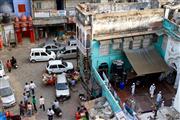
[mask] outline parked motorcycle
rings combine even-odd
[[[54,107],[56,106],[52,105],[52,109],[56,115],[56,116],[61,117],[62,117],[62,109],[61,111],[60,107],[56,108]]]

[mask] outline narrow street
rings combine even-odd
[[[25,83],[27,82],[34,81],[37,86],[36,92],[36,96],[37,100],[42,95],[45,99],[46,111],[50,106],[51,108],[52,103],[55,99],[55,90],[54,86],[45,86],[42,82],[42,75],[45,70],[46,62],[29,63],[29,57],[30,49],[37,46],[36,44],[32,44],[26,43],[22,45],[19,45],[15,48],[10,49],[9,51],[7,48],[0,51],[0,59],[5,63],[6,60],[11,58],[11,56],[15,56],[16,59],[19,66],[18,69],[12,69],[11,73],[9,73],[6,69],[6,73],[9,77],[10,82],[15,91],[17,102],[16,106],[13,107],[6,110],[12,110],[15,114],[19,114],[19,110],[18,105],[21,100],[23,100],[23,96],[22,96]],[[84,93],[83,89],[80,83],[76,86],[77,91],[71,91],[71,98],[63,103],[59,104],[63,112],[63,117],[60,119],[65,120],[73,120],[74,118],[77,107],[79,104],[78,93]],[[35,118],[37,120],[46,120],[47,118],[46,112],[41,111],[43,110],[38,109],[38,112],[34,114],[36,116],[31,119]],[[67,60],[74,64],[74,68],[76,68],[76,60]],[[39,101],[37,104],[38,108],[39,106]]]

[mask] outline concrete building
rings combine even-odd
[[[172,28],[167,24],[167,19],[163,20],[164,14],[164,9],[160,8],[162,4],[159,3],[155,5],[151,3],[147,2],[134,2],[132,3],[104,3],[98,4],[94,3],[88,4],[79,4],[76,8],[76,13],[77,18],[76,25],[76,39],[78,40],[79,56],[78,60],[80,72],[83,80],[88,83],[90,79],[93,84],[89,88],[94,96],[105,96],[115,113],[119,113],[123,110],[121,108],[117,102],[118,98],[115,93],[109,92],[110,90],[109,84],[111,76],[111,65],[114,60],[120,60],[124,61],[124,68],[129,72],[133,71],[135,74],[135,76],[142,76],[150,74],[159,73],[165,74],[170,69],[164,60],[167,56],[166,47],[166,41],[170,33],[166,32],[164,29]],[[101,66],[106,66],[106,71],[102,71],[106,74],[101,74],[99,70]],[[171,80],[175,82],[175,79]],[[176,30],[177,33],[177,27]]]
[[[75,17],[75,7],[78,3],[83,2],[87,2],[90,0],[75,0],[77,1],[69,0],[31,0],[32,5],[32,9],[33,25],[35,26],[36,32],[36,39],[37,39],[50,36],[52,35],[55,36],[62,36],[63,33],[64,35],[64,31],[68,31],[73,32],[75,31],[75,22],[76,24]]]

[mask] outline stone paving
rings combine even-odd
[[[55,90],[54,86],[45,86],[42,82],[42,74],[45,70],[46,62],[30,63],[29,61],[29,57],[30,49],[37,46],[37,44],[31,44],[27,42],[22,45],[18,45],[16,48],[12,48],[10,49],[6,48],[2,50],[0,50],[0,59],[5,63],[6,60],[11,58],[11,56],[15,56],[16,59],[19,66],[18,69],[12,69],[11,73],[8,73],[6,69],[7,74],[10,78],[10,82],[15,91],[17,102],[16,107],[15,105],[14,107],[7,109],[12,111],[16,114],[19,114],[18,106],[19,102],[23,99],[23,96],[22,96],[25,83],[30,81],[33,80],[37,86],[36,93],[36,98],[38,98],[42,95],[45,99],[46,111],[51,105],[55,98]],[[65,103],[60,104],[60,106],[63,112],[63,117],[61,118],[56,118],[55,116],[55,120],[57,119],[68,120],[73,120],[77,107],[79,104],[78,94],[81,93],[85,93],[84,89],[83,89],[81,84],[80,83],[75,87],[77,87],[77,91],[73,92],[72,90],[71,93],[71,99],[64,102]],[[30,118],[26,117],[22,119],[26,120],[47,120],[47,116],[45,111],[44,113],[43,111],[38,109],[38,112],[34,114],[34,116]],[[76,60],[67,60],[73,63],[76,69]],[[36,106],[39,106],[38,102]]]

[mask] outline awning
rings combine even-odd
[[[137,76],[149,74],[162,72],[166,72],[168,69],[168,67],[164,60],[161,58],[154,48],[155,47],[150,48],[133,50],[126,50],[124,51],[128,59],[131,64],[137,75]]]

